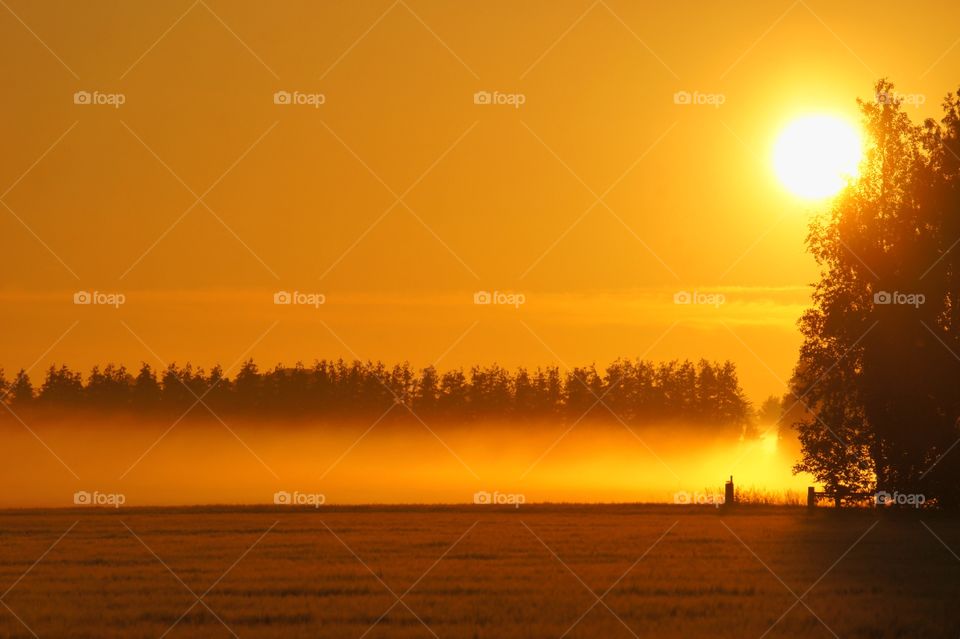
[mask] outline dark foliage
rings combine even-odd
[[[950,93],[943,103],[944,118],[914,126],[896,98],[893,85],[884,79],[875,86],[878,99],[860,102],[869,145],[858,179],[839,196],[828,214],[812,223],[808,244],[822,271],[813,292],[814,307],[806,313],[799,324],[805,339],[787,403],[805,409],[794,420],[804,452],[797,469],[811,473],[831,490],[877,490],[891,493],[924,494],[929,503],[953,507],[960,506],[960,428],[960,247],[960,97]]]
[[[0,374],[0,394],[11,407],[59,408],[181,413],[202,402],[216,411],[315,417],[344,417],[382,414],[390,408],[408,414],[439,416],[453,420],[472,420],[488,418],[621,420],[625,422],[675,420],[741,427],[752,417],[749,403],[744,397],[733,364],[680,361],[661,363],[621,359],[599,372],[594,366],[575,368],[565,373],[554,367],[509,371],[497,365],[440,371],[430,367],[417,371],[406,363],[388,367],[379,362],[317,361],[309,368],[301,363],[261,372],[252,360],[245,362],[231,379],[218,366],[209,371],[172,364],[159,373],[144,363],[135,376],[121,366],[94,367],[84,383],[81,375],[65,366],[50,368],[36,393],[24,371],[8,384]]]

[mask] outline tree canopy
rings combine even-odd
[[[944,99],[942,120],[913,124],[898,99],[859,100],[868,145],[859,175],[835,200],[831,208],[812,222],[807,245],[820,267],[820,279],[813,287],[813,306],[800,320],[803,342],[785,408],[788,415],[797,415],[796,406],[803,409],[795,420],[803,452],[796,470],[810,472],[830,489],[867,490],[925,494],[929,502],[954,507],[960,504],[960,427],[960,284],[960,208],[960,96],[951,93]],[[893,84],[883,79],[875,85],[876,96],[896,96]]]
[[[299,363],[262,372],[253,360],[245,362],[231,379],[218,365],[208,372],[192,366],[171,364],[159,373],[144,363],[135,374],[120,366],[94,367],[84,382],[81,374],[65,366],[51,366],[37,391],[23,370],[8,383],[0,370],[0,398],[12,407],[85,408],[96,410],[172,411],[183,412],[201,400],[215,410],[286,415],[350,417],[381,413],[401,403],[417,414],[438,415],[455,420],[490,418],[550,418],[639,421],[676,420],[741,428],[753,416],[732,363],[676,361],[658,362],[619,359],[600,372],[593,365],[562,372],[558,367],[522,368],[512,372],[497,365],[440,371],[431,366],[418,371],[405,362],[389,367],[380,362],[318,360],[309,366]]]

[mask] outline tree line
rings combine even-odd
[[[960,94],[948,94],[942,104],[942,119],[913,124],[891,82],[882,79],[875,87],[876,99],[859,101],[868,146],[858,176],[811,225],[807,245],[822,270],[813,290],[813,306],[799,321],[804,340],[784,408],[798,432],[803,455],[795,470],[810,472],[829,489],[841,492],[868,491],[925,495],[926,503],[953,508],[960,507]]]
[[[87,377],[65,366],[51,366],[37,389],[23,370],[8,381],[0,370],[0,397],[12,408],[88,408],[100,410],[186,411],[200,399],[215,410],[310,416],[345,416],[381,413],[394,405],[405,405],[417,414],[441,415],[456,420],[499,417],[620,419],[627,421],[677,420],[743,426],[752,415],[732,362],[684,361],[657,362],[619,359],[600,372],[592,365],[563,372],[557,367],[519,368],[513,372],[497,365],[440,371],[432,366],[415,371],[407,362],[389,367],[380,362],[316,360],[311,367],[300,363],[261,371],[253,360],[246,361],[231,379],[219,365],[209,370],[173,364],[158,372],[145,362],[135,374],[123,366],[94,367]]]

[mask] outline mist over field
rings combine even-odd
[[[521,496],[527,502],[672,502],[678,490],[694,495],[722,493],[723,482],[733,473],[739,489],[755,488],[765,492],[804,491],[810,478],[791,474],[795,453],[773,434],[743,439],[734,429],[712,433],[709,428],[669,423],[626,427],[616,422],[544,423],[479,421],[464,425],[419,422],[413,419],[347,422],[228,420],[225,425],[213,418],[187,418],[171,426],[173,420],[44,415],[23,425],[11,419],[0,420],[0,432],[8,455],[0,479],[13,488],[0,495],[0,507],[71,507],[76,490],[125,495],[125,506],[217,504],[271,504],[277,491],[322,494],[326,504],[386,503],[471,503],[477,491]]]

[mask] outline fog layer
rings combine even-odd
[[[775,493],[805,490],[810,478],[791,474],[796,452],[774,436],[746,439],[733,432],[670,423],[628,428],[618,423],[543,424],[476,422],[463,426],[417,422],[288,423],[203,420],[191,419],[178,422],[48,416],[22,424],[11,419],[0,422],[5,459],[0,476],[7,490],[0,494],[0,507],[73,507],[75,492],[123,495],[125,506],[219,504],[273,504],[276,492],[321,495],[326,505],[368,503],[472,503],[477,492],[513,496],[526,502],[673,502],[676,493],[689,493],[692,501],[719,491],[730,474],[740,487]]]

